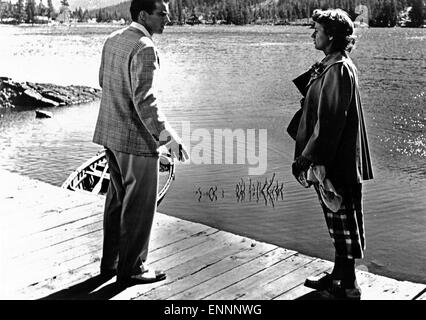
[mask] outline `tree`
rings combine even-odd
[[[5,3],[4,6],[1,2],[0,4],[0,21],[4,18],[8,17],[10,13],[9,12],[9,5]]]
[[[61,0],[61,2],[60,2],[62,6],[70,7],[69,6],[69,4],[67,0]]]
[[[36,10],[35,0],[27,0],[26,6],[26,10],[27,17],[26,21],[29,23],[34,23],[34,18]]]
[[[376,3],[374,9],[374,15],[371,20],[371,25],[377,27],[394,27],[397,22],[397,12],[395,2],[394,0],[385,0]]]
[[[47,0],[47,6],[46,15],[50,18],[54,18],[55,12],[52,2],[52,0]]]
[[[424,11],[424,7],[423,0],[411,0],[410,3],[412,8],[408,15],[409,15],[410,22],[408,26],[413,27],[420,27],[422,26],[424,21],[424,17],[423,13]]]
[[[78,23],[79,22],[83,22],[83,11],[81,7],[80,6],[77,10],[76,8],[75,15],[74,17],[77,18]]]
[[[14,16],[18,23],[20,23],[25,20],[25,19],[24,0],[19,0],[17,1],[16,10]]]
[[[360,4],[364,4],[368,7],[370,21],[372,26],[385,26],[383,27],[395,26],[397,18],[397,12],[409,6],[413,8],[410,14],[413,26],[422,26],[424,16],[423,9],[425,0],[170,0],[170,10],[172,23],[185,23],[190,14],[194,12],[205,17],[214,17],[219,20],[224,20],[228,23],[241,24],[252,23],[259,20],[267,21],[273,19],[278,19],[282,22],[310,18],[314,9],[321,8],[340,8],[346,10],[353,20],[356,16],[355,7]],[[102,11],[96,9],[89,12],[91,17],[96,16],[97,20],[105,22],[112,19],[119,19],[123,18],[127,21],[130,21],[129,9],[130,1],[126,1],[116,5],[103,8]],[[69,0],[61,0],[62,6],[68,6]]]
[[[36,7],[35,15],[44,16],[45,16],[46,7],[44,5],[42,1],[43,0],[40,0],[39,4]]]
[[[86,8],[83,13],[83,19],[82,17],[83,22],[87,22],[90,18],[89,12]]]

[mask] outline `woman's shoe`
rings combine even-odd
[[[333,280],[331,286],[323,291],[324,295],[331,299],[354,300],[361,300],[361,289],[358,284],[356,280],[355,281],[350,287],[346,286],[343,285],[341,280]]]
[[[320,291],[328,289],[332,287],[332,285],[333,279],[331,274],[327,273],[326,272],[324,276],[322,276],[310,277],[306,279],[304,285],[307,287]]]

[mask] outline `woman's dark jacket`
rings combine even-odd
[[[373,178],[371,162],[359,91],[357,70],[351,59],[344,53],[337,52],[329,55],[322,61],[322,65],[314,72],[307,86],[307,91],[303,107],[303,112],[299,124],[296,137],[295,158],[301,155],[317,165],[322,165],[326,167],[327,176],[335,186],[349,185]]]

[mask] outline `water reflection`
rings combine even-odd
[[[280,200],[284,200],[284,182],[274,181],[277,174],[273,173],[272,178],[265,178],[264,182],[263,182],[249,178],[247,182],[248,182],[246,187],[246,182],[242,178],[240,182],[236,184],[235,192],[237,200],[237,202],[242,202],[247,201],[249,202],[254,201],[258,204],[260,199],[264,199],[264,205],[266,206],[270,205],[275,209],[275,202]]]
[[[220,188],[216,185],[208,187],[202,187],[198,186],[194,192],[198,202],[205,201],[215,202],[226,199],[233,198],[237,204],[240,203],[249,203],[253,202],[274,208],[276,202],[284,200],[284,182],[275,181],[276,174],[274,173],[271,179],[266,177],[264,181],[260,181],[255,179],[247,178],[245,181],[242,177],[235,185],[235,191],[233,192]]]

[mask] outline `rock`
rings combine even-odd
[[[41,93],[41,95],[47,99],[49,99],[55,101],[61,105],[66,105],[66,101],[63,96],[62,96],[55,92],[50,90],[43,90]]]
[[[99,99],[101,96],[101,90],[84,86],[61,86],[53,84],[45,84],[28,82],[20,83],[12,81],[9,77],[0,77],[0,108],[7,108],[19,106],[34,108],[51,107],[56,107],[81,103],[85,103]]]
[[[55,107],[59,106],[59,103],[45,98],[39,93],[33,89],[26,89],[21,95],[17,96],[14,100],[14,104],[21,106],[30,107]]]
[[[54,115],[50,112],[42,110],[37,110],[35,111],[36,115],[36,118],[52,118],[53,116]]]

